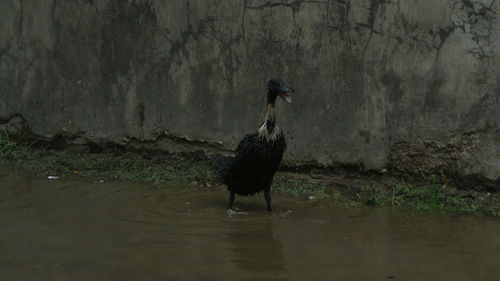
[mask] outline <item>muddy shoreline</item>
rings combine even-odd
[[[170,153],[151,148],[148,144],[140,142],[127,146],[112,144],[97,145],[90,143],[75,144],[62,136],[51,141],[32,138],[13,138],[4,134],[0,141],[0,164],[28,171],[42,177],[54,175],[61,177],[83,177],[96,179],[149,182],[155,184],[162,183],[181,184],[223,189],[212,161],[213,157],[222,155],[229,156],[231,151],[216,150],[213,145],[205,144],[203,149]],[[468,188],[458,184],[445,174],[434,174],[430,172],[421,171],[419,176],[394,174],[389,171],[374,171],[364,172],[354,166],[322,167],[312,165],[290,166],[285,163],[277,174],[273,186],[273,192],[294,195],[305,199],[322,200],[338,205],[359,207],[364,205],[379,206],[397,206],[429,211],[488,214],[496,216],[500,215],[500,193],[487,188]]]

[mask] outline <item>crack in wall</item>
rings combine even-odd
[[[268,2],[264,4],[257,6],[250,6],[246,5],[247,10],[248,9],[257,9],[257,10],[261,9],[279,7],[285,7],[290,8],[293,10],[298,11],[300,8],[302,4],[327,4],[330,2],[326,1],[313,1],[299,0],[290,2],[286,2],[282,0],[281,2],[277,3]]]

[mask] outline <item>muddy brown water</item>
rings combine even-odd
[[[274,195],[274,213],[266,213],[263,196],[243,200],[237,198],[237,206],[247,214],[229,215],[225,209],[227,196],[226,192],[190,187],[118,182],[90,182],[85,180],[36,178],[21,172],[0,168],[0,280],[10,281],[21,280],[201,280],[500,280],[500,219],[472,216],[451,216],[423,214],[397,209],[349,209],[334,207],[321,203]]]

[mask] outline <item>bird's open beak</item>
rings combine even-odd
[[[292,102],[292,98],[289,94],[290,92],[294,92],[295,91],[294,89],[289,87],[285,85],[282,85],[279,90],[279,96],[284,99],[287,103],[291,104]]]

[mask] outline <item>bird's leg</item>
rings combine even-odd
[[[266,189],[264,193],[267,205],[267,208],[270,213],[272,210],[271,204],[271,200],[270,189]]]
[[[230,193],[229,202],[229,209],[231,210],[233,209],[233,205],[235,198],[235,193],[231,191]]]

